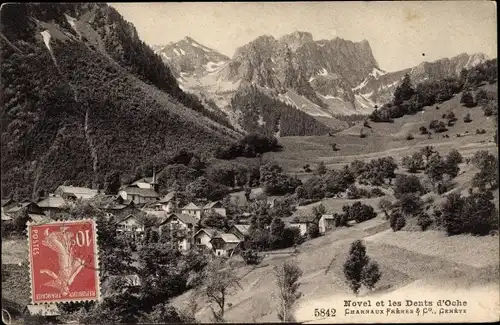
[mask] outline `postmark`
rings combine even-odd
[[[33,304],[64,302],[95,301],[100,299],[100,285],[99,262],[97,239],[97,230],[95,222],[90,219],[79,220],[57,221],[40,224],[34,223],[28,223],[28,236],[30,271],[31,289],[31,299]]]

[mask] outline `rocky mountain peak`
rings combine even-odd
[[[293,51],[295,51],[304,44],[309,42],[313,42],[313,38],[312,34],[308,32],[297,31],[283,36],[278,40],[288,45],[289,48]]]

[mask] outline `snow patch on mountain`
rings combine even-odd
[[[187,53],[181,48],[179,48],[179,50],[183,56],[184,55]]]
[[[39,33],[43,36],[43,40],[47,48],[51,54],[53,54],[52,49],[50,45],[51,35],[49,31],[47,30],[45,30]]]
[[[355,91],[363,88],[367,85],[368,81],[368,78],[365,78],[362,83],[357,86],[353,88],[352,87],[352,91]]]
[[[180,56],[181,55],[179,51],[177,49],[173,49],[174,53],[178,56]]]
[[[318,71],[318,75],[322,76],[326,76],[328,75],[328,71],[324,68],[322,68],[322,69],[319,73]]]
[[[373,70],[369,75],[375,78],[376,79],[377,79],[381,76],[387,73],[379,69],[375,68],[373,68]]]
[[[213,62],[209,61],[205,66],[206,71],[210,73],[219,70],[221,66],[222,66],[227,62],[223,61],[217,62]]]

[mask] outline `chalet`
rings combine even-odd
[[[176,191],[172,191],[168,193],[157,202],[161,205],[161,209],[170,213],[173,213],[177,206],[176,201],[176,196],[177,192]]]
[[[183,213],[181,214],[186,214],[191,216],[197,219],[198,221],[201,220],[202,210],[204,210],[191,202],[189,204],[182,208],[181,212]]]
[[[141,210],[136,207],[133,203],[123,204],[121,204],[117,202],[107,202],[109,203],[104,203],[100,205],[100,209],[104,211],[108,216],[113,216],[116,220],[120,220],[131,215],[135,215],[141,212]]]
[[[249,234],[250,225],[244,224],[235,224],[230,228],[229,232],[233,234],[239,239],[242,241],[243,241],[248,238]]]
[[[210,202],[206,204],[203,208],[203,213],[207,213],[214,212],[219,214],[220,215],[225,217],[226,215],[226,209],[225,209],[220,201],[216,201],[214,202]]]
[[[156,177],[154,176],[152,177],[145,177],[135,181],[130,185],[132,186],[136,186],[140,188],[146,189],[150,189],[155,190],[156,182]]]
[[[135,204],[139,204],[153,202],[159,200],[159,195],[155,190],[147,188],[141,188],[137,186],[127,186],[119,191],[119,196],[125,201],[131,201]]]
[[[8,210],[5,211],[6,214],[10,215],[19,213],[23,213],[40,215],[44,215],[44,213],[42,209],[35,203],[29,200],[25,200],[21,202],[20,202],[13,206]]]
[[[131,234],[135,236],[137,234],[143,234],[145,230],[144,224],[140,221],[138,217],[134,215],[128,215],[128,216],[124,218],[117,222],[116,221],[117,228],[117,232],[126,233]]]
[[[78,199],[85,200],[94,198],[99,192],[98,190],[91,189],[83,187],[79,187],[60,185],[54,192],[54,194],[59,196],[65,199],[69,199],[74,200]]]
[[[2,199],[1,202],[1,207],[5,210],[7,211],[8,210],[15,205],[16,205],[16,203],[13,199],[9,198],[10,199]]]
[[[128,274],[126,275],[113,275],[108,277],[109,280],[119,279],[125,282],[125,285],[129,287],[137,287],[141,286],[142,283],[139,276],[136,274]]]
[[[323,214],[319,220],[318,225],[318,226],[320,234],[323,234],[332,229],[335,228],[335,224],[336,218],[334,215],[328,214],[329,215],[325,214],[324,215]]]
[[[49,196],[38,201],[37,203],[44,213],[45,214],[53,219],[57,219],[64,214],[64,208],[72,203],[66,201],[63,197],[56,195],[50,194]]]
[[[296,217],[293,219],[285,223],[289,227],[294,227],[299,229],[300,231],[300,235],[302,236],[306,235],[309,228],[312,224],[315,224],[315,221],[311,219],[313,218],[303,217]]]
[[[236,250],[240,246],[241,240],[237,238],[234,234],[230,233],[224,233],[215,236],[209,241],[212,245],[215,255],[218,256],[230,257]]]
[[[210,242],[218,233],[219,232],[215,229],[207,228],[203,228],[196,232],[193,237],[194,239],[194,243],[196,248],[213,250],[213,248],[211,242]]]
[[[32,305],[30,304],[25,307],[24,312],[26,314],[28,314],[32,316],[37,315],[45,317],[48,320],[55,320],[56,317],[61,315],[60,311],[57,305],[58,304],[42,304]]]
[[[181,213],[173,214],[169,215],[165,220],[161,221],[158,225],[158,231],[161,238],[162,233],[170,231],[170,232],[175,231],[177,236],[179,240],[178,245],[179,250],[189,250],[192,242],[191,237],[194,231],[198,221],[190,215]]]
[[[158,224],[158,228],[159,232],[166,229],[173,229],[175,228],[181,230],[181,229],[188,230],[189,232],[193,231],[195,226],[197,225],[198,221],[190,215],[181,213],[175,213],[168,215],[168,217]]]

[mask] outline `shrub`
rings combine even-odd
[[[395,180],[393,188],[394,190],[394,194],[396,198],[400,198],[401,196],[406,194],[413,193],[420,195],[424,194],[425,191],[419,179],[414,175],[398,175]]]
[[[424,169],[425,166],[423,158],[423,154],[420,152],[416,152],[411,156],[412,157],[408,156],[403,157],[402,161],[402,165],[411,173],[415,173],[419,170]]]
[[[472,122],[472,120],[470,116],[470,113],[467,113],[464,117],[464,123],[468,123]]]
[[[380,188],[376,187],[374,188],[372,188],[370,192],[372,198],[373,197],[380,197],[385,195],[385,194]]]
[[[395,232],[400,230],[405,226],[406,222],[406,221],[403,215],[400,213],[396,211],[397,212],[393,212],[390,216],[390,226],[393,230]]]
[[[468,108],[476,106],[473,95],[470,92],[466,91],[464,92],[463,93],[460,102],[461,103],[463,103],[465,107],[469,107]]]
[[[412,134],[410,133],[408,133],[406,137],[406,140],[410,141],[408,140],[413,140],[414,138]]]
[[[256,265],[260,264],[263,259],[263,256],[260,255],[258,251],[250,249],[246,250],[242,250],[240,254],[245,262],[249,265]]]
[[[358,223],[375,218],[376,217],[376,213],[375,213],[373,208],[369,205],[363,204],[360,202],[355,202],[353,205],[349,206],[343,206],[342,210],[343,210],[344,214],[348,214],[348,220],[354,220]]]
[[[429,129],[436,129],[439,124],[439,121],[437,120],[432,120],[429,125]]]
[[[419,129],[421,135],[424,135],[429,133],[426,127],[425,126],[421,126]]]
[[[442,206],[442,220],[449,236],[463,233],[470,233],[476,235],[487,235],[492,230],[497,228],[498,224],[498,215],[494,203],[491,201],[492,197],[485,192],[475,193],[465,198],[455,192],[447,196],[445,201]]]
[[[308,237],[312,239],[313,238],[317,238],[319,235],[319,229],[317,225],[313,223],[313,224],[310,225],[307,230]]]
[[[417,219],[417,223],[420,227],[422,231],[424,231],[432,224],[432,220],[428,214],[424,212],[422,212],[418,214]]]

